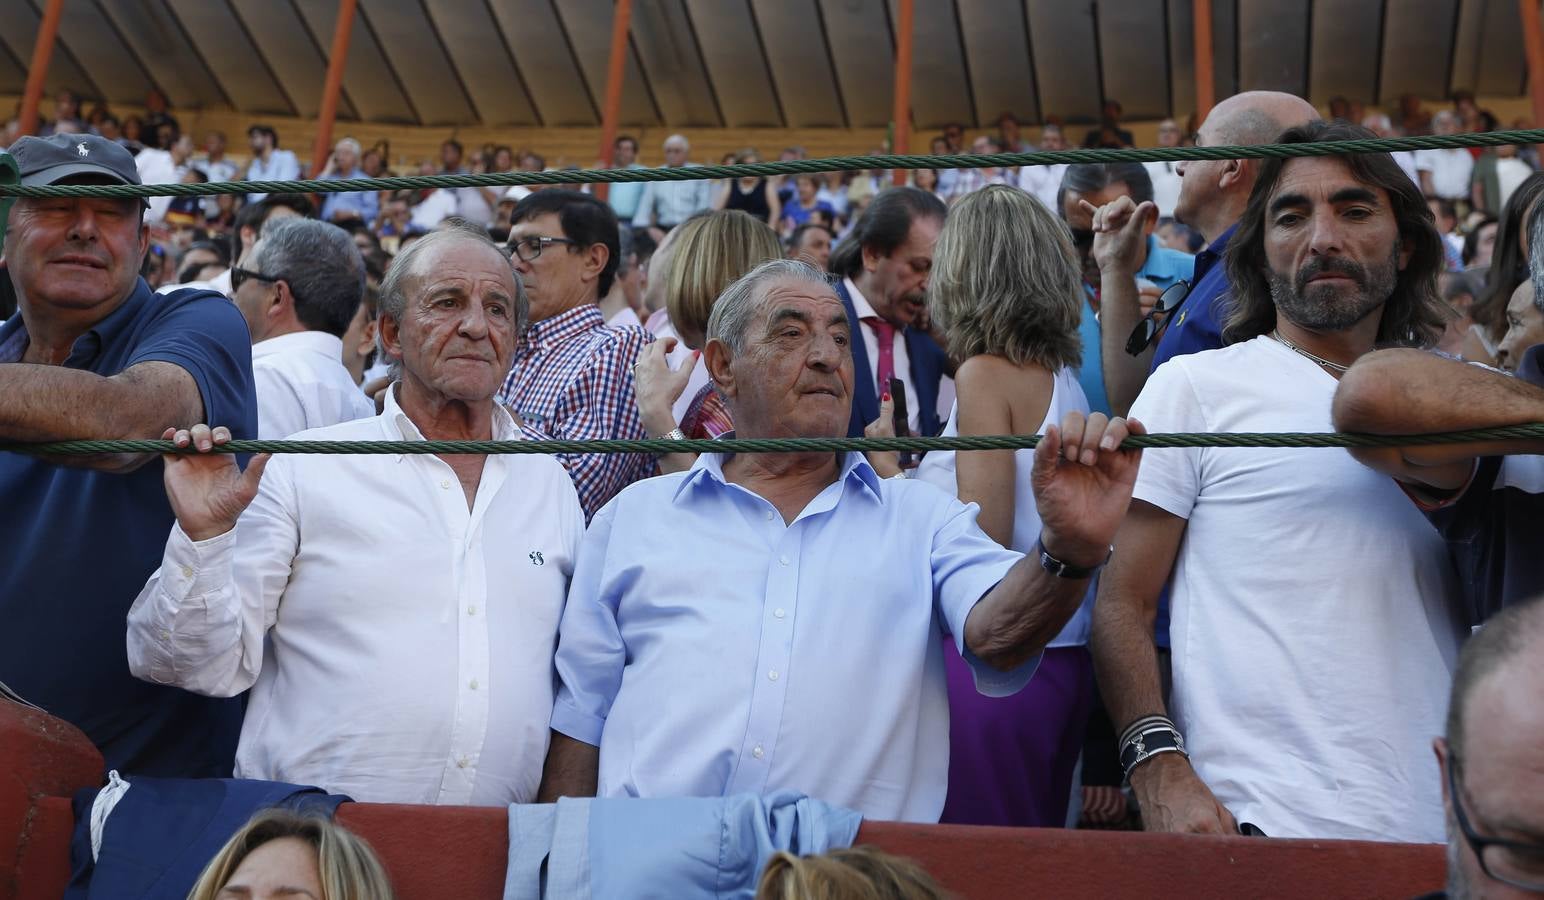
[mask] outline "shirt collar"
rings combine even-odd
[[[311,351],[323,354],[342,364],[342,338],[324,332],[308,330],[286,334],[264,340],[252,345],[252,359],[256,359],[276,354]]]
[[[65,362],[66,366],[84,368],[99,355],[103,347],[111,346],[139,317],[153,295],[144,279],[138,279],[128,298],[106,317],[97,323],[75,341]],[[0,362],[19,362],[25,354],[29,341],[22,313],[18,311],[0,327]]]
[[[575,308],[532,324],[528,327],[525,337],[525,343],[532,348],[560,344],[597,329],[605,327],[605,322],[596,303],[585,303]]]
[[[723,473],[723,462],[733,454],[717,453],[702,453],[672,494],[672,502],[678,502],[690,487],[716,482],[723,487],[729,485]],[[839,482],[855,481],[864,488],[879,502],[883,502],[882,480],[873,469],[861,452],[847,452],[844,457]],[[734,439],[735,431],[729,431],[720,436],[719,440]]]
[[[1236,222],[1230,226],[1215,240],[1208,245],[1202,252],[1208,254],[1215,256],[1221,256],[1225,251],[1233,235],[1236,231],[1238,227],[1238,223]]]
[[[1517,376],[1532,384],[1539,386],[1544,386],[1544,343],[1532,347],[1526,352],[1521,361],[1517,371]]]
[[[859,289],[851,277],[844,278],[844,284],[852,301],[855,312],[859,321],[878,315]]]
[[[385,394],[383,409],[378,417],[386,440],[425,441],[421,431],[402,408],[395,395],[400,388],[400,381],[392,384]],[[516,425],[508,410],[490,398],[493,409],[492,418],[492,440],[520,440],[526,437]]]

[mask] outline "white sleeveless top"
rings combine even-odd
[[[1010,549],[1032,555],[1041,530],[1041,519],[1036,509],[1031,483],[1034,449],[1015,450],[1015,506],[1013,534]],[[1066,413],[1076,410],[1088,415],[1090,406],[1074,369],[1064,368],[1055,374],[1052,397],[1046,415],[1036,432],[1043,434],[1048,425],[1059,425]],[[955,455],[954,451],[933,451],[926,453],[914,477],[934,484],[954,495],[958,494]],[[1098,581],[1097,576],[1090,583],[1088,594],[1076,614],[1048,646],[1053,647],[1083,646],[1087,644],[1091,623],[1091,613]],[[958,401],[955,401],[941,436],[949,437],[958,436]]]

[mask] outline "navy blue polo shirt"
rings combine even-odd
[[[1439,506],[1422,508],[1445,539],[1456,568],[1470,625],[1480,625],[1502,608],[1544,593],[1544,555],[1540,555],[1540,532],[1544,525],[1544,455],[1512,455],[1480,458],[1470,481],[1462,493]],[[1530,383],[1544,388],[1544,345],[1537,345],[1525,353],[1516,375]]]
[[[109,768],[155,776],[230,776],[243,712],[240,699],[212,699],[135,679],[126,662],[126,613],[151,573],[159,566],[174,518],[163,486],[162,462],[154,460],[129,474],[116,474],[58,465],[27,455],[0,452],[0,605],[0,679],[31,702],[81,728],[103,753]],[[192,289],[156,296],[141,279],[128,300],[75,342],[64,366],[111,377],[140,362],[161,361],[179,365],[193,377],[202,395],[206,422],[229,427],[235,437],[256,437],[257,421],[248,329],[237,308],[220,294]],[[27,344],[21,315],[0,326],[0,363],[17,363]]]
[[[1173,321],[1169,323],[1154,353],[1152,364],[1153,370],[1171,358],[1223,347],[1221,327],[1230,286],[1222,258],[1237,227],[1236,223],[1194,257],[1194,268],[1191,291]]]

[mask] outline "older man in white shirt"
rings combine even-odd
[[[697,213],[709,209],[712,204],[712,181],[699,179],[677,182],[647,182],[632,221],[632,227],[647,230],[656,243],[662,240],[665,233]],[[666,139],[663,149],[667,167],[694,167],[698,164],[688,162],[689,143],[683,135],[675,134]]]
[[[571,480],[550,456],[437,454],[256,457],[243,473],[229,454],[168,456],[165,482],[177,519],[161,567],[150,579],[129,613],[128,659],[137,677],[217,697],[251,691],[235,763],[236,776],[307,783],[376,803],[500,805],[534,799],[548,742],[557,628],[584,521]],[[302,440],[518,439],[521,431],[493,397],[509,367],[526,303],[505,256],[482,234],[451,228],[422,238],[398,256],[381,287],[380,344],[402,372],[379,417],[303,433]],[[230,438],[226,429],[199,426],[167,436],[205,452]]]
[[[342,337],[359,308],[366,280],[363,260],[350,235],[335,225],[293,216],[271,221],[239,265],[231,269],[232,295],[247,322],[253,343],[253,369],[259,409],[259,438],[281,439],[297,432],[373,416],[375,409],[344,367]]]
[[[1041,650],[1077,609],[1127,506],[1140,454],[1112,449],[1127,435],[1124,423],[1073,413],[1039,445],[1035,463],[1035,495],[1045,526],[1034,559],[1003,549],[977,527],[976,508],[925,482],[880,478],[860,453],[703,454],[690,471],[635,483],[600,510],[586,535],[563,620],[557,665],[562,681],[542,796],[711,796],[795,789],[875,818],[937,822],[947,787],[949,716],[942,638],[948,634],[975,674],[978,691],[993,696],[1012,694],[1029,682]],[[854,373],[850,319],[824,274],[799,261],[777,260],[762,264],[725,290],[708,322],[707,364],[743,438],[836,437],[847,433]]]

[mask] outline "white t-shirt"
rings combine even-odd
[[[1430,744],[1443,730],[1452,671],[1462,630],[1449,602],[1458,596],[1444,543],[1394,481],[1357,463],[1343,449],[1183,448],[1146,451],[1133,496],[1189,520],[1171,578],[1172,706],[1199,776],[1239,821],[1253,823],[1272,837],[1437,842],[1446,839],[1439,776]],[[1130,412],[1153,432],[1329,432],[1335,380],[1320,367],[1266,335],[1241,344],[1173,359],[1156,369]]]
[[[1027,554],[1033,552],[1041,531],[1041,519],[1036,508],[1031,481],[1034,449],[1015,450],[1014,523],[1010,549]],[[1051,400],[1046,415],[1035,433],[1044,434],[1048,425],[1058,425],[1068,412],[1076,410],[1088,415],[1090,406],[1074,369],[1064,368],[1055,375]],[[915,478],[935,484],[953,495],[958,496],[956,453],[936,450],[927,453],[915,472]],[[1090,632],[1092,605],[1097,589],[1097,578],[1092,581],[1082,606],[1057,636],[1048,647],[1085,646]],[[940,436],[949,437],[958,436],[958,405],[956,401]]]
[[[1420,150],[1416,154],[1416,170],[1432,173],[1432,189],[1438,197],[1457,200],[1470,198],[1470,186],[1474,160],[1468,150],[1461,148]]]
[[[1496,161],[1496,173],[1498,184],[1499,205],[1504,208],[1513,193],[1534,171],[1527,163],[1516,157],[1501,158]]]
[[[1143,162],[1150,178],[1153,192],[1153,200],[1161,217],[1172,217],[1180,195],[1182,179],[1177,170],[1178,163],[1170,161]]]

